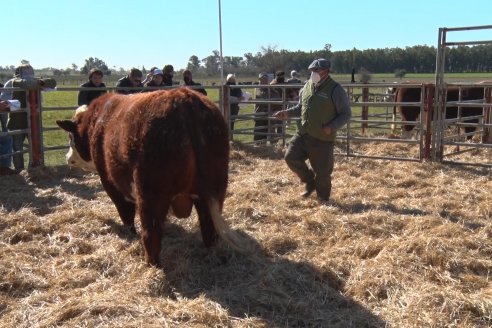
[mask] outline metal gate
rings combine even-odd
[[[492,162],[482,163],[474,163],[468,160],[456,159],[456,155],[481,149],[487,152],[492,150],[492,121],[491,108],[492,104],[491,97],[492,81],[484,83],[471,85],[444,83],[446,47],[472,45],[481,45],[492,44],[492,40],[476,41],[447,42],[447,33],[450,32],[480,30],[492,30],[492,25],[487,26],[464,27],[454,28],[439,28],[435,81],[436,87],[434,101],[434,128],[432,134],[432,150],[431,157],[433,161],[485,166],[492,166]],[[463,95],[463,90],[469,90],[470,87],[479,88],[483,88],[483,95],[482,99],[471,101],[465,101]],[[464,108],[473,108],[482,109],[481,114],[473,117],[478,123],[470,123],[470,117],[463,119],[461,113]],[[480,132],[482,136],[481,140],[468,139],[467,133],[462,134],[459,132],[467,127],[474,127]],[[449,101],[447,95],[451,87],[458,88],[458,98],[454,101]],[[456,108],[457,113],[456,118],[446,118],[446,113],[449,108]],[[455,127],[458,133],[450,136],[448,130],[450,126]]]

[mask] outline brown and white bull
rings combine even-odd
[[[395,89],[395,102],[403,102],[416,103],[420,102],[422,93],[433,102],[435,90],[435,85],[431,84],[426,84],[424,88],[413,86],[409,87],[401,86]],[[460,88],[456,86],[449,86],[446,91],[446,99],[447,103],[457,102],[460,98],[463,102],[468,101],[483,102],[484,98],[484,87],[478,86]],[[457,106],[452,106],[448,105],[444,114],[445,119],[455,119],[459,117],[462,122],[467,123],[479,123],[479,117],[484,116],[484,109],[481,107],[462,107],[460,113]],[[420,113],[420,108],[416,106],[405,105],[395,106],[395,113],[396,109],[400,113],[402,121],[415,122],[418,120]],[[411,138],[416,124],[402,124],[402,138]],[[464,129],[468,140],[474,136],[471,134],[477,130],[475,126],[465,126]],[[424,107],[424,111],[428,111],[428,107]]]
[[[134,218],[137,211],[141,221],[141,236],[147,263],[158,265],[162,236],[161,223],[165,220],[170,208],[178,218],[189,217],[194,204],[198,215],[203,242],[207,247],[214,244],[218,236],[236,248],[241,248],[240,243],[225,222],[221,214],[228,181],[229,143],[227,124],[215,104],[209,99],[196,92],[186,88],[129,95],[107,94],[95,99],[88,107],[80,106],[72,120],[61,120],[56,123],[70,134],[70,150],[67,156],[68,164],[99,173],[103,187],[115,205],[124,224],[136,233]]]

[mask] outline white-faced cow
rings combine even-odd
[[[161,226],[170,208],[178,218],[189,217],[194,203],[198,215],[203,242],[207,246],[213,245],[218,236],[237,248],[241,248],[240,243],[228,228],[221,214],[228,181],[229,142],[227,125],[216,105],[208,98],[187,88],[129,95],[107,94],[96,99],[87,107],[80,107],[72,120],[56,121],[59,126],[69,132],[71,149],[67,155],[68,164],[97,172],[104,188],[115,205],[123,223],[135,232],[134,218],[137,211],[141,221],[141,235],[147,263],[158,265],[162,233]]]
[[[462,107],[460,114],[457,106],[447,106],[444,115],[445,119],[454,119],[458,117],[458,113],[462,119],[463,118],[462,122],[469,123],[478,123],[479,119],[477,117],[483,115],[483,107]],[[395,102],[421,102],[422,88],[414,86],[410,87],[401,86],[396,88],[395,97]],[[484,99],[484,88],[479,86],[461,87],[461,101],[480,101]],[[416,122],[420,114],[420,108],[415,106],[400,105],[395,108],[400,113],[402,121],[409,121]],[[456,86],[449,86],[446,91],[446,102],[457,102],[459,99],[460,88]],[[410,137],[415,127],[415,124],[402,124],[402,135],[405,139]],[[427,84],[424,88],[424,97],[430,96],[431,101],[434,99],[435,85],[431,84]],[[465,126],[464,129],[467,134],[477,131],[475,126]],[[467,139],[471,139],[473,135],[467,135]],[[429,110],[426,106],[424,110]],[[466,117],[474,117],[469,119]]]

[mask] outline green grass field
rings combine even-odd
[[[42,108],[42,119],[44,131],[43,136],[43,141],[45,149],[44,158],[45,165],[59,165],[65,163],[64,155],[67,149],[52,150],[51,147],[58,147],[67,146],[68,140],[66,133],[57,127],[55,121],[59,119],[68,119],[72,117],[77,105],[77,96],[76,85],[69,85],[64,80],[56,91],[43,93]],[[254,110],[254,104],[243,104],[239,113],[241,117],[236,120],[235,129],[245,134],[238,133],[233,135],[233,140],[238,142],[247,143],[254,142],[252,133],[255,121],[250,117]],[[407,74],[401,81],[390,74],[373,74],[371,79],[372,83],[387,83],[409,81],[417,83],[424,82],[433,82],[434,74]],[[487,74],[447,74],[446,77],[448,82],[476,82],[488,79]],[[220,84],[220,79],[196,80],[207,87],[206,88],[209,97],[218,104],[220,98],[219,93],[221,88],[210,85],[213,83]],[[392,108],[369,106],[369,115],[375,120],[388,120],[392,113]],[[385,88],[373,87],[370,82],[370,94],[375,97],[374,101],[378,101]],[[354,119],[361,116],[362,107],[355,103],[352,107]],[[334,79],[346,84],[350,79],[350,75],[333,75]],[[351,123],[351,134],[359,134],[361,123]],[[241,87],[244,92],[248,92],[255,96],[255,86],[245,85]],[[295,124],[289,124],[286,130],[287,136],[295,132]],[[374,128],[371,133],[377,134],[385,131],[388,127]],[[354,94],[360,94],[362,90],[356,87],[350,91]],[[239,82],[254,81],[254,77],[239,79]]]

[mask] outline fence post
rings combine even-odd
[[[362,108],[362,120],[364,120],[367,122],[363,122],[361,127],[362,129],[362,134],[364,135],[366,134],[366,130],[368,127],[368,122],[367,124],[368,116],[368,107],[367,105],[363,105]],[[368,102],[369,100],[369,89],[367,86],[362,88],[362,101],[364,102]]]
[[[30,143],[32,153],[31,164],[32,167],[36,167],[42,165],[41,133],[40,129],[41,125],[39,109],[40,94],[40,90],[29,90],[29,102],[31,129],[31,145]]]
[[[423,92],[425,119],[424,147],[422,157],[425,159],[430,159],[431,155],[431,145],[432,129],[432,125],[434,106],[434,98],[435,88],[430,84],[424,84],[423,87],[424,88]]]
[[[222,93],[222,106],[221,110],[228,127],[228,130],[230,130],[230,106],[229,102],[230,88],[227,84],[223,84],[221,89]],[[230,138],[232,141],[232,131],[228,131],[230,132]]]
[[[492,124],[492,119],[491,106],[488,106],[484,107],[484,124]],[[492,143],[492,135],[491,131],[492,129],[488,127],[486,127],[483,134],[482,139],[482,143]],[[492,101],[492,88],[488,87],[487,86],[484,90],[484,98],[486,103],[491,103]]]

